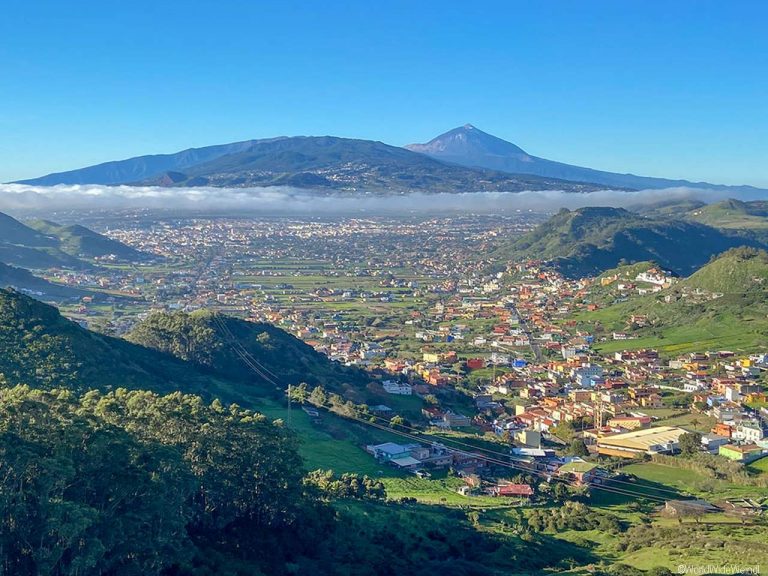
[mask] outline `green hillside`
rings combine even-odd
[[[46,220],[33,220],[26,223],[32,228],[46,235],[54,237],[58,240],[58,247],[65,253],[75,257],[95,258],[113,255],[122,260],[137,261],[147,258],[147,255],[124,244],[79,225],[62,225]]]
[[[322,385],[347,397],[361,401],[360,391],[369,380],[361,370],[347,367],[332,361],[299,339],[270,324],[250,322],[205,311],[190,313],[179,312],[154,314],[138,325],[126,336],[129,341],[170,354],[235,381],[259,379],[245,364],[242,355],[246,354],[263,368],[268,378],[284,386],[306,382],[311,385]]]
[[[768,252],[744,247],[732,249],[718,257],[686,279],[680,284],[680,288],[697,289],[720,293],[733,294],[754,294],[761,297],[768,291]]]
[[[502,246],[495,253],[496,258],[517,259],[530,258],[546,260],[568,277],[594,276],[622,264],[649,261],[653,261],[663,268],[679,275],[688,275],[707,262],[711,256],[740,245],[763,246],[756,238],[718,229],[696,222],[666,218],[648,218],[621,208],[589,207],[571,211],[564,209],[529,233]]]
[[[699,200],[687,198],[682,199],[676,198],[647,204],[638,205],[630,207],[631,211],[641,214],[648,217],[664,217],[685,218],[690,212],[708,205],[704,202]]]
[[[768,201],[742,201],[734,199],[729,199],[693,209],[688,212],[687,217],[693,220],[715,227],[729,229],[737,229],[768,230]]]
[[[118,387],[145,388],[165,392],[178,389],[205,394],[207,384],[203,374],[194,367],[175,358],[116,338],[112,338],[89,331],[61,316],[57,309],[20,293],[10,290],[0,290],[0,373],[7,384],[25,384],[41,388],[65,386],[77,392],[91,388],[109,389]]]
[[[0,374],[8,385],[23,384],[44,388],[63,385],[79,392],[88,388],[111,389],[122,387],[166,392],[181,390],[251,406],[263,396],[283,396],[272,381],[277,382],[281,387],[302,382],[325,385],[329,390],[347,393],[355,400],[357,391],[364,390],[367,380],[362,372],[335,363],[291,335],[271,325],[250,323],[226,317],[216,318],[252,358],[270,371],[267,378],[259,378],[234,351],[235,347],[214,323],[212,314],[180,315],[157,315],[138,327],[131,335],[133,342],[92,332],[62,317],[57,309],[13,290],[0,290]]]
[[[716,258],[689,277],[667,289],[651,295],[637,297],[590,312],[581,312],[576,319],[587,329],[608,340],[598,346],[605,350],[625,348],[657,347],[670,353],[722,349],[755,350],[762,346],[768,336],[768,300],[766,294],[768,279],[768,252],[749,248],[735,248]],[[628,331],[637,339],[613,341],[609,337],[613,331]],[[646,316],[648,325],[634,328],[629,322],[632,315]],[[595,286],[595,301],[602,301],[604,288]]]

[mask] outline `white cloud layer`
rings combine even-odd
[[[524,210],[553,211],[563,207],[572,209],[587,206],[630,207],[673,200],[694,199],[710,202],[732,197],[734,192],[688,188],[676,188],[631,192],[607,190],[588,193],[569,193],[557,190],[545,191],[527,191],[515,193],[489,192],[454,194],[426,194],[418,193],[396,196],[375,196],[362,193],[350,193],[319,196],[304,190],[280,187],[254,188],[180,188],[85,185],[60,185],[48,187],[13,184],[0,184],[0,211],[23,212],[89,209],[94,210],[125,209],[159,209],[183,211],[277,213],[291,212],[324,214],[365,212],[372,213],[448,212],[459,211],[476,213]]]

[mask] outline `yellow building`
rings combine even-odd
[[[630,458],[639,458],[646,454],[656,454],[671,453],[678,450],[680,437],[687,432],[683,428],[671,426],[658,427],[636,430],[629,432],[605,436],[597,440],[598,453],[602,455]]]

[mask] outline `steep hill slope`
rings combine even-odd
[[[368,381],[363,371],[333,362],[310,346],[279,328],[265,323],[254,323],[205,311],[199,311],[189,314],[182,312],[154,314],[134,328],[126,338],[132,342],[170,354],[235,381],[251,381],[261,379],[246,364],[250,361],[256,364],[256,371],[263,371],[268,379],[284,387],[305,382],[312,385],[323,385],[327,389],[361,401],[360,391]]]
[[[0,373],[8,384],[24,384],[44,388],[65,386],[77,391],[92,388],[106,389],[121,386],[131,388],[144,388],[164,392],[180,389],[186,391],[205,392],[204,375],[193,367],[172,357],[122,340],[101,335],[87,330],[61,316],[56,308],[14,291],[2,289],[0,293]]]
[[[760,190],[749,186],[725,186],[701,182],[692,182],[681,179],[671,179],[639,176],[632,174],[620,174],[557,162],[530,155],[518,146],[484,132],[468,124],[443,133],[425,144],[412,144],[405,147],[411,150],[428,155],[437,159],[465,166],[478,167],[518,174],[530,174],[550,178],[596,183],[604,186],[637,189],[645,189],[679,187],[691,187],[730,190],[746,194],[758,192]]]
[[[768,251],[748,248],[736,248],[726,252],[713,260],[680,283],[679,289],[685,289],[727,294],[751,294],[762,296],[768,292]]]
[[[150,321],[131,335],[134,341],[147,342],[152,348],[137,343],[92,332],[62,317],[57,309],[13,290],[0,289],[0,372],[7,384],[27,384],[38,387],[66,386],[74,390],[93,388],[106,389],[121,387],[167,392],[179,390],[252,406],[255,398],[268,394],[281,395],[274,385],[253,374],[233,350],[233,340],[245,347],[254,358],[268,368],[282,387],[303,381],[327,384],[331,390],[364,385],[366,381],[359,373],[332,362],[289,334],[271,325],[252,325],[235,319],[215,317],[227,328],[226,338],[210,327],[214,322],[212,314],[199,314],[189,319],[174,315],[162,316]]]
[[[679,275],[688,275],[707,262],[711,256],[737,246],[763,246],[759,240],[751,236],[719,230],[699,223],[682,220],[659,218],[647,218],[623,209],[591,207],[571,211],[564,209],[531,232],[502,246],[494,255],[501,258],[531,258],[547,260],[569,277],[596,275],[621,263],[653,261],[662,267]]]
[[[178,156],[140,157],[21,182],[27,184],[57,184],[61,183],[100,184],[139,184],[169,186],[208,186],[235,187],[258,186],[287,186],[318,190],[363,190],[373,192],[447,192],[512,191],[557,189],[575,192],[595,191],[599,186],[528,175],[514,175],[497,171],[453,165],[401,148],[374,141],[323,136],[319,137],[298,137],[255,140],[217,147],[212,151],[198,148],[193,156],[185,156],[184,165],[170,157]]]

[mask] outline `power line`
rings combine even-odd
[[[526,467],[480,454],[472,453],[473,456],[496,465],[509,468],[519,472],[542,478],[548,481],[552,480],[572,486],[577,485],[563,478],[552,476],[546,473],[536,470],[532,470]],[[587,483],[589,487],[620,495],[629,496],[639,498],[644,498],[664,503],[668,499],[612,486],[610,487],[599,484],[591,483]],[[341,416],[370,426],[419,442],[425,441],[421,437],[397,430],[392,429],[372,422],[349,416]],[[458,450],[456,451],[470,454],[470,452]]]
[[[474,451],[478,451],[485,452],[492,455],[508,458],[509,454],[482,447],[478,447],[466,442],[451,438],[445,438],[433,436],[430,437],[437,438],[446,443],[450,442],[470,449]],[[412,431],[417,434],[429,435],[429,433],[421,431],[413,427],[402,425],[398,425],[402,428],[405,428]],[[660,488],[654,489],[656,490],[669,492],[674,494],[678,494],[678,491],[673,489]],[[611,481],[626,484],[634,486],[634,483],[615,479]],[[388,422],[386,419],[372,414],[372,418]]]
[[[477,451],[486,452],[508,458],[509,455],[473,445],[453,439],[447,439],[433,436],[431,437],[442,442],[452,442],[472,449],[472,455],[488,462],[520,472],[543,478],[549,482],[553,480],[571,486],[578,486],[563,478],[553,476],[537,470],[532,470],[526,467],[481,454],[477,454]],[[214,315],[214,318],[235,346],[237,354],[252,371],[274,385],[280,387],[281,385],[262,371],[260,367],[274,375],[274,373],[264,367],[235,339],[233,334],[224,324],[222,320]],[[668,499],[632,490],[593,483],[586,483],[589,487],[610,493],[637,498],[642,498],[663,503]],[[337,414],[339,416],[359,423],[368,426],[419,442],[425,441],[422,437],[373,422],[352,416]],[[679,494],[676,490],[664,488],[654,488],[654,490]],[[418,434],[430,436],[429,434],[407,426],[404,428],[415,430]],[[613,479],[609,482],[616,483],[632,484],[633,483]],[[374,419],[378,418],[387,420],[373,415]],[[456,450],[460,452],[470,453],[466,451]],[[241,353],[237,350],[239,346]],[[728,511],[723,512],[728,515]]]

